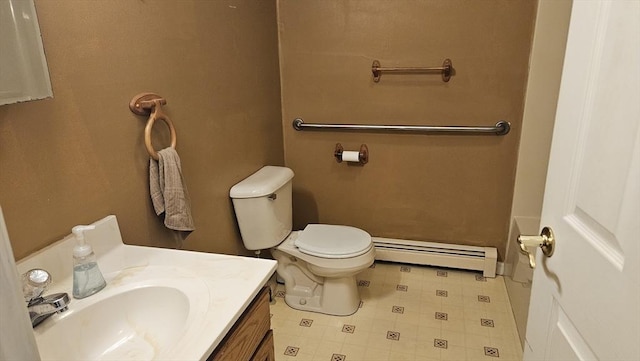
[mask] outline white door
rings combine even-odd
[[[640,0],[594,1],[574,0],[548,171],[541,225],[552,227],[556,240],[555,253],[548,259],[538,250],[524,354],[526,360],[640,360],[640,5]]]

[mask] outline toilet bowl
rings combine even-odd
[[[369,244],[365,249],[354,254],[333,254],[341,257],[326,258],[326,255],[314,255],[302,250],[296,246],[296,242],[307,230],[299,232],[293,232],[279,245],[271,250],[273,256],[278,262],[277,274],[285,281],[285,302],[291,307],[296,309],[343,316],[355,313],[359,307],[360,299],[357,284],[356,275],[371,265],[374,261],[375,251],[373,245]],[[347,227],[345,226],[319,225],[312,225],[320,228]]]
[[[273,256],[278,262],[277,273],[285,282],[285,301],[290,307],[301,310],[344,316],[352,314],[358,310],[360,299],[355,276],[374,262],[375,251],[369,233],[354,227],[340,225],[308,224],[303,231],[292,231],[291,182],[294,174],[289,168],[266,166],[231,188],[230,195],[232,199],[243,242],[247,249],[257,251],[270,249]]]

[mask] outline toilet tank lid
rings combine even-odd
[[[254,198],[269,195],[275,192],[293,178],[294,174],[292,170],[286,167],[272,166],[265,166],[259,170],[235,185],[231,188],[229,193],[231,198]]]

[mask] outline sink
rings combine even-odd
[[[275,261],[235,256],[129,245],[123,243],[115,216],[110,216],[93,223],[96,227],[88,236],[87,241],[91,243],[98,258],[98,264],[108,285],[98,293],[82,299],[72,299],[66,311],[51,316],[32,330],[41,360],[137,360],[206,360],[220,343],[244,310],[273,273],[277,265]],[[33,268],[42,268],[50,272],[53,280],[46,293],[71,293],[72,283],[70,260],[75,239],[70,235],[17,263],[19,274]]]
[[[188,324],[190,306],[188,297],[179,289],[162,286],[146,286],[118,293],[91,304],[84,308],[64,314],[54,323],[50,323],[37,330],[36,340],[43,359],[121,360],[125,359],[152,360],[162,352],[161,345],[168,346],[181,337]]]
[[[134,285],[128,283],[124,286],[107,290],[102,294],[96,294],[94,299],[72,300],[69,310],[53,317],[34,330],[42,360],[151,360],[169,358],[169,354],[177,349],[185,335],[198,328],[198,315],[206,314],[207,292],[198,296],[206,298],[193,300],[194,281],[164,279],[150,280]],[[207,289],[202,284],[200,289]]]

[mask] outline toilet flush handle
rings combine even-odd
[[[272,201],[277,199],[277,194],[275,193],[273,193],[269,195],[268,198],[269,200],[273,200]]]

